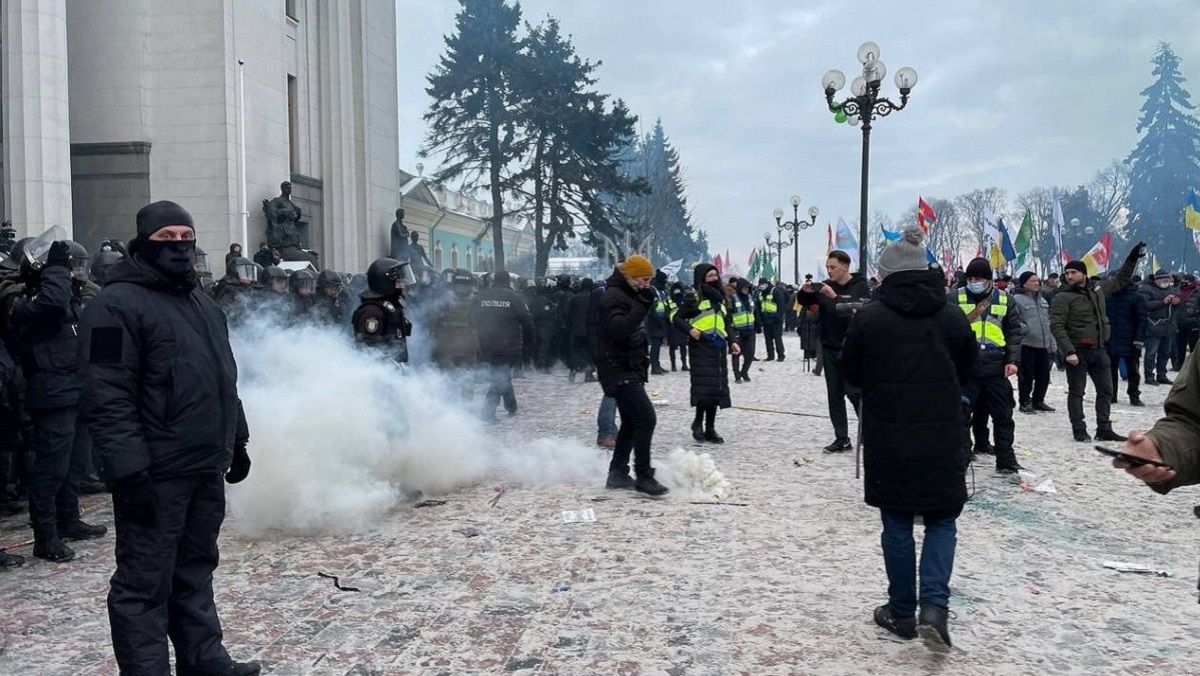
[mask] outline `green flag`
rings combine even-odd
[[[1033,236],[1033,223],[1030,210],[1027,209],[1020,227],[1015,243],[1015,252],[1020,255],[1024,254],[1029,250]]]
[[[753,261],[748,273],[748,277],[753,280],[756,279],[761,268],[761,250],[756,247],[754,252]]]
[[[775,272],[772,264],[771,257],[769,253],[764,252],[761,276],[773,281],[775,276]]]

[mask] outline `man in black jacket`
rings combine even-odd
[[[764,361],[784,361],[785,357],[784,345],[782,340],[783,326],[783,316],[787,303],[787,295],[781,285],[774,284],[764,277],[759,279],[756,299],[758,314],[764,340],[767,356]]]
[[[75,552],[62,541],[100,538],[108,529],[90,525],[80,520],[77,480],[82,476],[69,477],[72,462],[79,469],[85,464],[77,455],[90,452],[90,448],[76,442],[80,382],[78,364],[78,323],[82,306],[81,287],[72,284],[69,243],[65,241],[51,243],[44,263],[31,261],[26,250],[21,250],[21,275],[26,284],[25,291],[12,300],[10,322],[11,333],[26,381],[25,404],[33,425],[32,447],[33,455],[29,483],[29,505],[35,540],[33,556],[55,562],[71,561]]]
[[[651,375],[663,375],[668,372],[661,366],[661,350],[669,328],[667,287],[668,277],[662,270],[657,270],[651,282],[651,289],[656,296],[655,304],[651,312],[647,314],[646,324],[647,332],[650,341]]]
[[[405,286],[414,284],[416,279],[412,264],[385,257],[374,260],[367,270],[367,288],[360,293],[360,304],[351,316],[351,323],[357,342],[382,351],[395,361],[402,364],[408,361],[407,338],[412,334],[412,323],[407,317],[405,293]]]
[[[649,285],[654,269],[649,260],[639,255],[632,255],[619,265],[608,279],[600,305],[600,323],[597,350],[598,377],[605,395],[615,399],[621,420],[609,469],[606,487],[614,489],[630,488],[652,495],[664,495],[668,490],[655,480],[650,448],[656,423],[656,412],[645,391],[649,368],[648,341],[644,324],[645,318],[656,302],[656,296]],[[629,476],[629,462],[631,451],[634,456],[635,480]]]
[[[928,640],[951,644],[947,626],[950,578],[956,549],[956,521],[967,498],[965,479],[966,457],[961,448],[960,391],[968,384],[978,351],[966,317],[944,298],[942,270],[926,265],[922,232],[914,226],[884,250],[878,261],[882,279],[877,301],[864,305],[851,321],[838,366],[847,381],[862,388],[862,430],[865,473],[865,502],[880,509],[883,527],[881,541],[888,580],[888,603],[874,609],[874,622],[904,639],[916,638],[918,631]],[[920,559],[918,592],[913,522],[921,514],[925,532]]]
[[[532,341],[534,333],[532,315],[522,296],[513,290],[508,272],[501,270],[493,274],[491,288],[481,290],[472,301],[469,313],[469,322],[475,329],[479,343],[479,361],[489,369],[489,386],[485,397],[482,415],[485,421],[495,422],[495,409],[502,399],[506,410],[510,416],[516,415],[518,407],[512,383],[512,371],[523,355],[525,345]]]
[[[80,408],[91,431],[102,478],[112,486],[117,569],[111,580],[108,607],[115,657],[122,673],[170,674],[168,636],[174,646],[177,674],[258,674],[259,665],[234,663],[222,644],[222,632],[213,597],[213,574],[218,562],[217,538],[225,513],[225,482],[238,483],[249,474],[248,431],[237,389],[237,371],[223,312],[197,286],[194,265],[195,231],[191,215],[177,203],[161,201],[146,206],[137,213],[137,235],[127,258],[113,267],[106,289],[85,309],[79,343],[84,382]]]
[[[571,354],[569,379],[573,383],[577,373],[581,371],[585,373],[585,383],[594,380],[593,356],[591,347],[594,337],[589,324],[591,298],[596,285],[590,278],[581,279],[579,290],[568,301],[568,324],[571,343]]]
[[[829,278],[817,285],[808,280],[796,294],[796,301],[805,306],[816,304],[818,308],[819,326],[822,349],[822,363],[827,390],[828,407],[836,439],[823,449],[829,453],[847,452],[853,448],[849,436],[845,399],[848,398],[857,410],[859,394],[857,389],[844,383],[837,363],[849,323],[855,309],[870,296],[870,290],[861,273],[850,273],[850,256],[841,250],[833,250],[827,256],[826,267]]]

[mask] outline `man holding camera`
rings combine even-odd
[[[870,290],[862,273],[850,273],[850,256],[842,250],[832,250],[827,257],[826,268],[829,277],[821,283],[806,282],[796,294],[796,303],[806,306],[815,304],[818,310],[821,344],[829,412],[836,439],[823,450],[828,453],[846,452],[853,449],[849,434],[845,398],[849,398],[856,411],[860,395],[858,390],[844,382],[838,365],[838,361],[849,323],[855,309],[869,298]]]

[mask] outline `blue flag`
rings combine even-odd
[[[1000,249],[1002,255],[1006,261],[1010,261],[1015,260],[1017,256],[1010,235],[1002,217],[998,219],[998,224],[1001,236]]]

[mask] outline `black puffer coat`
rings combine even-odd
[[[81,300],[73,291],[69,268],[59,265],[48,265],[41,271],[39,284],[19,295],[12,302],[10,324],[11,335],[15,336],[16,354],[22,367],[26,382],[25,401],[28,408],[34,410],[70,407],[77,405],[81,385],[78,357],[78,321],[82,307]]]
[[[155,477],[228,470],[235,444],[248,442],[248,431],[237,389],[237,368],[229,342],[225,315],[201,289],[173,284],[135,255],[112,266],[105,289],[83,312],[78,349],[84,377],[79,411],[90,429],[102,479],[112,482],[145,470]]]
[[[649,366],[648,341],[644,323],[647,313],[653,310],[654,296],[648,289],[641,293],[632,288],[619,270],[615,270],[607,281],[600,303],[600,318],[596,354],[597,376],[606,395],[613,396],[621,384],[632,382],[647,383]]]
[[[715,406],[726,408],[732,406],[728,381],[728,348],[716,345],[704,335],[699,341],[689,337],[690,406]],[[731,344],[736,343],[736,331],[732,331],[732,325],[724,295],[718,287],[704,283],[704,278],[708,271],[715,269],[711,264],[699,264],[694,269],[694,283],[699,292],[686,296],[674,319],[674,326],[686,335],[691,329],[690,323],[700,312],[701,295],[724,315],[728,335],[727,342]]]
[[[1145,343],[1147,331],[1147,302],[1145,296],[1139,292],[1137,285],[1131,282],[1106,297],[1106,312],[1110,326],[1110,336],[1105,345],[1108,355],[1119,356],[1134,356],[1139,353],[1134,342]]]
[[[839,365],[846,381],[863,389],[863,447],[865,466],[865,501],[875,507],[900,510],[925,511],[956,509],[967,500],[964,476],[967,460],[962,448],[961,389],[979,355],[966,315],[945,299],[940,271],[905,271],[886,276],[881,286],[878,300],[861,307],[850,323]]]

